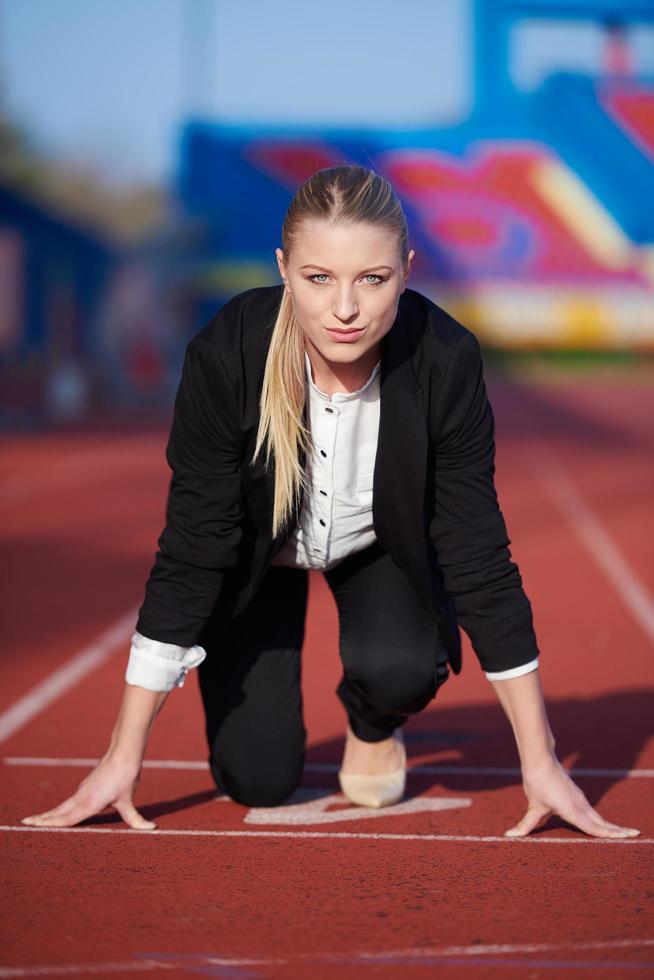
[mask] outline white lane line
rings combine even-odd
[[[379,954],[362,952],[355,955],[365,958],[380,955],[388,957],[402,956],[427,957],[435,955],[449,955],[458,956],[462,955],[519,953],[540,952],[547,952],[560,949],[571,950],[597,950],[647,947],[654,946],[654,939],[572,942],[515,944],[511,943],[481,944],[462,946],[407,948],[387,951]]]
[[[605,574],[650,641],[654,643],[654,600],[618,546],[585,501],[549,446],[542,439],[533,440],[524,450],[546,491],[565,517],[575,533]]]
[[[504,944],[408,948],[397,950],[301,953],[285,957],[229,957],[207,954],[165,954],[171,958],[123,961],[45,965],[25,967],[0,967],[0,977],[19,977],[73,975],[83,973],[99,973],[180,969],[190,971],[215,967],[273,966],[297,964],[301,962],[351,964],[366,964],[398,959],[413,959],[418,966],[421,960],[433,957],[466,957],[489,956],[489,966],[494,955],[529,953],[537,952],[635,949],[652,947],[654,940],[621,940],[602,942],[573,942],[526,944]],[[610,967],[611,963],[605,960],[598,967]],[[587,961],[577,961],[580,967],[588,966]],[[634,962],[634,969],[642,965]]]
[[[349,839],[412,841],[446,841],[524,843],[596,844],[647,845],[654,844],[654,838],[539,837],[534,836],[518,837],[467,835],[342,832],[312,831],[188,830],[167,829],[141,830],[129,828],[83,827],[41,827],[22,825],[0,825],[0,832],[110,834],[147,835],[153,837],[183,836],[188,837],[263,837],[292,838]]]
[[[408,766],[407,775],[411,776],[448,774],[482,776],[492,775],[499,776],[521,776],[521,769],[513,767],[485,767],[434,765]],[[2,760],[6,765],[19,766],[69,767],[94,768],[100,759],[84,758],[19,757],[6,757]],[[654,778],[654,769],[610,769],[572,768],[565,770],[572,775],[580,777],[625,778]],[[200,771],[209,771],[208,763],[201,760],[144,760],[142,768]],[[322,764],[306,764],[304,768],[309,772],[338,772],[339,764]]]
[[[18,978],[37,977],[66,976],[88,974],[100,974],[124,972],[145,972],[154,970],[189,969],[189,962],[181,962],[144,960],[144,961],[133,960],[125,962],[103,962],[79,964],[42,965],[26,967],[0,967],[0,978]]]
[[[0,715],[0,742],[7,739],[88,674],[102,664],[113,652],[118,645],[128,640],[134,629],[139,609],[133,608],[89,645],[83,649],[60,667]]]

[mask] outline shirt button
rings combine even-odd
[[[326,458],[327,454],[324,450],[320,450],[321,455]]]
[[[323,527],[326,526],[326,522],[322,519],[320,519],[319,522]]]
[[[333,413],[334,410],[331,408],[326,406],[325,411],[329,413]]]
[[[326,496],[327,494],[327,492],[323,490],[320,490],[320,492],[321,494]]]

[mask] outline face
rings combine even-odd
[[[395,238],[386,230],[367,223],[335,222],[321,219],[302,222],[287,262],[281,248],[276,250],[280,273],[291,295],[294,314],[305,335],[307,350],[312,363],[324,374],[342,377],[351,369],[372,367],[378,358],[380,341],[394,324],[400,295],[405,288],[414,254],[412,249],[405,268],[402,264]]]

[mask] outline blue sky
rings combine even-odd
[[[0,7],[0,67],[4,100],[13,117],[23,121],[45,149],[55,154],[96,161],[118,181],[135,176],[164,177],[174,170],[177,127],[190,110],[212,119],[234,122],[289,121],[401,126],[441,121],[448,125],[467,113],[470,101],[467,34],[470,0],[334,0],[319,6],[297,0],[226,2],[210,0],[2,0]]]
[[[299,122],[398,128],[425,125],[453,125],[470,113],[472,97],[472,0],[332,0],[319,6],[302,0],[73,0],[0,0],[0,81],[2,102],[12,117],[21,122],[45,151],[59,157],[89,162],[102,171],[108,181],[120,184],[134,179],[169,180],[176,168],[177,133],[183,120],[193,113],[209,120],[248,123]],[[563,67],[592,71],[598,60],[602,34],[594,24],[550,24],[534,21],[520,25],[511,53],[516,84],[533,89],[552,68]],[[650,28],[633,31],[636,59],[642,70],[654,71],[654,31]]]

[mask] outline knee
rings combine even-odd
[[[211,758],[210,763],[212,774],[218,788],[236,802],[249,807],[272,807],[284,803],[302,781],[302,765],[292,765],[274,772],[269,769],[259,770],[248,765],[238,769],[217,763]]]
[[[370,703],[387,712],[401,714],[408,714],[420,712],[436,695],[437,685],[434,665],[428,662],[424,663],[408,658],[404,662],[401,658],[397,661],[384,665],[374,664],[363,674],[356,673],[356,680]]]

